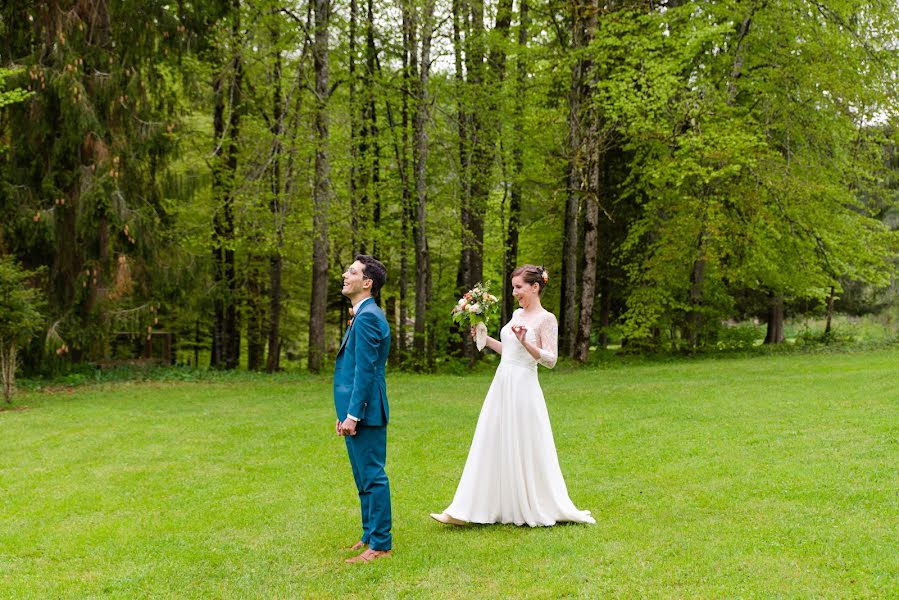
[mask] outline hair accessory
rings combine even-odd
[[[542,278],[544,283],[548,283],[549,279],[549,275],[547,269],[546,271],[545,267],[541,266],[542,274]]]

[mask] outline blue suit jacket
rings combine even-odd
[[[334,399],[337,416],[341,421],[345,420],[348,413],[360,419],[360,425],[377,426],[387,425],[390,416],[386,391],[385,369],[391,341],[390,328],[383,313],[373,299],[364,301],[344,337],[336,358],[334,378]]]

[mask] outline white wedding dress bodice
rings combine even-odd
[[[555,365],[557,356],[557,347],[558,329],[557,322],[553,314],[546,311],[542,311],[534,315],[526,315],[522,309],[515,310],[510,321],[501,329],[502,355],[501,360],[519,365],[535,367],[538,363],[552,369]],[[511,327],[522,325],[527,328],[526,339],[540,349],[540,360],[535,360],[523,345],[518,340]]]
[[[502,353],[501,360],[482,407],[467,460],[452,504],[443,512],[456,519],[476,523],[513,523],[517,525],[548,526],[564,521],[596,523],[589,511],[578,510],[570,499],[559,464],[544,396],[537,377],[537,364],[552,368],[557,361],[557,324],[555,316],[545,310],[530,316],[519,308],[501,331]],[[513,324],[527,327],[526,339],[540,348],[540,359],[535,359],[519,341],[512,329]]]

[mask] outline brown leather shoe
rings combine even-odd
[[[380,558],[384,558],[392,556],[392,550],[382,551],[374,550],[369,548],[357,556],[351,558],[346,560],[347,563],[367,563]]]
[[[360,540],[354,544],[350,547],[347,548],[347,550],[352,551],[356,551],[363,550],[367,548],[367,544]]]

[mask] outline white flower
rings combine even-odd
[[[466,302],[465,298],[460,298],[458,302],[458,304],[460,307],[464,307],[466,303]]]
[[[470,308],[470,312],[476,313],[480,313],[480,305],[477,303],[473,303],[475,304],[470,305],[469,310]]]

